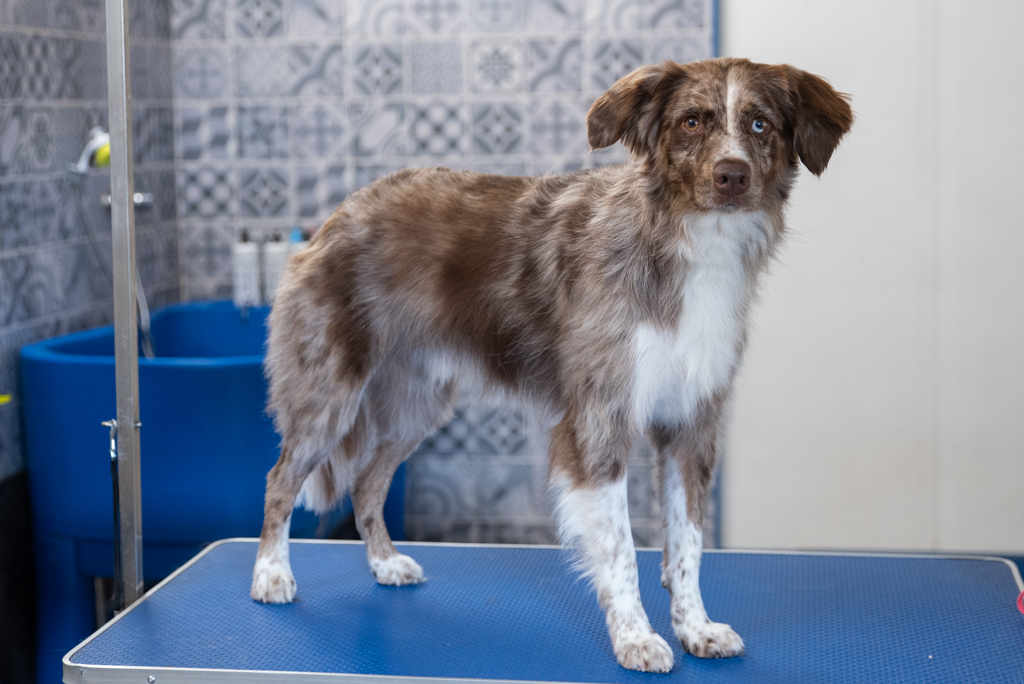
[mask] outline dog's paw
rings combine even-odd
[[[675,631],[680,640],[683,647],[688,653],[701,658],[721,658],[738,656],[744,654],[744,644],[741,638],[729,625],[707,621],[697,624],[692,624],[688,622],[674,625]]]
[[[252,584],[250,594],[253,599],[261,602],[278,604],[291,602],[295,598],[296,588],[296,583],[288,564],[280,561],[269,561],[262,559],[258,559],[254,568]]]
[[[423,569],[411,557],[401,554],[397,554],[384,559],[370,559],[369,563],[377,582],[382,585],[388,585],[399,586],[420,583],[424,581]]]
[[[615,655],[620,665],[627,669],[647,672],[666,673],[670,671],[674,663],[674,658],[671,648],[661,636],[653,632],[646,634],[638,634],[618,639],[614,645]]]

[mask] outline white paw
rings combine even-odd
[[[665,673],[670,671],[674,663],[674,657],[671,649],[661,636],[653,632],[646,634],[633,634],[616,639],[614,645],[615,655],[620,665],[627,669],[648,672]]]
[[[253,580],[250,593],[252,599],[266,603],[289,603],[294,599],[296,591],[296,584],[288,563],[275,560],[257,559],[253,573]]]
[[[398,586],[420,583],[424,581],[423,570],[411,557],[401,554],[397,554],[384,559],[370,559],[369,564],[378,584]]]
[[[744,645],[742,639],[728,624],[716,623],[708,621],[694,624],[689,622],[674,625],[675,631],[681,642],[684,649],[692,655],[703,658],[722,658],[742,655],[744,651]]]

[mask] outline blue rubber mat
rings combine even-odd
[[[292,543],[291,552],[299,599],[293,604],[276,606],[254,603],[248,593],[257,542],[245,540],[219,544],[68,656],[64,681],[91,681],[89,673],[137,670],[128,682],[151,670],[160,681],[217,681],[223,670],[325,673],[372,676],[638,684],[642,682],[777,682],[789,684],[832,682],[1024,682],[1024,617],[1014,607],[1018,589],[1009,565],[998,561],[876,556],[705,553],[700,582],[709,616],[732,625],[747,643],[745,657],[705,661],[683,653],[671,630],[668,593],[660,586],[660,552],[644,551],[638,553],[642,598],[655,629],[675,647],[676,665],[669,675],[635,673],[617,666],[593,591],[571,571],[565,552],[553,548],[397,545],[422,564],[429,581],[413,587],[376,586],[359,543]],[[167,676],[179,671],[154,668],[189,668],[187,680]]]

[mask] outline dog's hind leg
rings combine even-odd
[[[423,569],[410,557],[400,553],[395,549],[384,521],[383,508],[395,471],[420,440],[410,441],[384,441],[376,445],[371,463],[357,476],[351,495],[357,528],[365,544],[368,562],[378,584],[398,586],[423,582]]]
[[[366,412],[360,409],[361,384],[346,391],[340,391],[334,402],[322,401],[322,410],[296,422],[286,419],[295,417],[295,412],[279,409],[278,424],[286,426],[280,459],[267,475],[264,519],[250,593],[253,599],[269,603],[287,603],[294,599],[296,586],[289,562],[288,543],[292,510],[301,491],[304,507],[319,513],[329,510],[352,482],[352,460],[358,457],[367,427]]]
[[[551,440],[551,481],[556,496],[555,509],[560,533],[564,542],[573,546],[579,554],[579,567],[591,581],[606,616],[606,622],[616,658],[624,668],[648,672],[668,672],[673,666],[674,656],[666,641],[652,629],[641,602],[636,555],[628,515],[626,464],[630,444],[616,441],[591,440],[605,445],[586,447],[580,444],[574,425],[567,418],[554,429]],[[589,448],[590,458],[585,455]]]
[[[371,384],[367,393],[372,420],[376,423],[378,436],[370,461],[357,476],[351,492],[356,526],[365,544],[368,562],[378,584],[398,586],[423,582],[423,570],[412,558],[396,551],[384,522],[383,508],[395,471],[417,445],[450,418],[455,396],[454,382],[425,380],[418,373],[424,369],[396,363],[390,365],[390,372]]]
[[[293,449],[285,445],[277,462],[267,476],[264,519],[250,593],[253,599],[268,603],[289,603],[295,598],[296,584],[290,567],[288,544],[291,518],[296,498],[305,480],[319,463],[311,458],[297,458]]]

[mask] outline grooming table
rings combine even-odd
[[[566,551],[551,547],[397,544],[422,564],[429,580],[415,587],[376,586],[359,542],[292,541],[291,561],[298,584],[298,601],[288,605],[262,605],[248,595],[257,540],[235,539],[213,544],[64,658],[64,681],[175,684],[206,682],[346,682],[350,684],[510,681],[581,683],[783,682],[787,684],[833,682],[1024,682],[1024,620],[1014,603],[1023,586],[1015,565],[999,559],[866,555],[705,552],[701,575],[702,595],[711,618],[731,624],[746,641],[745,657],[708,661],[684,654],[671,631],[668,593],[660,587],[660,551],[638,551],[641,593],[653,626],[675,649],[676,665],[669,675],[630,672],[617,665],[593,591],[571,570]]]

